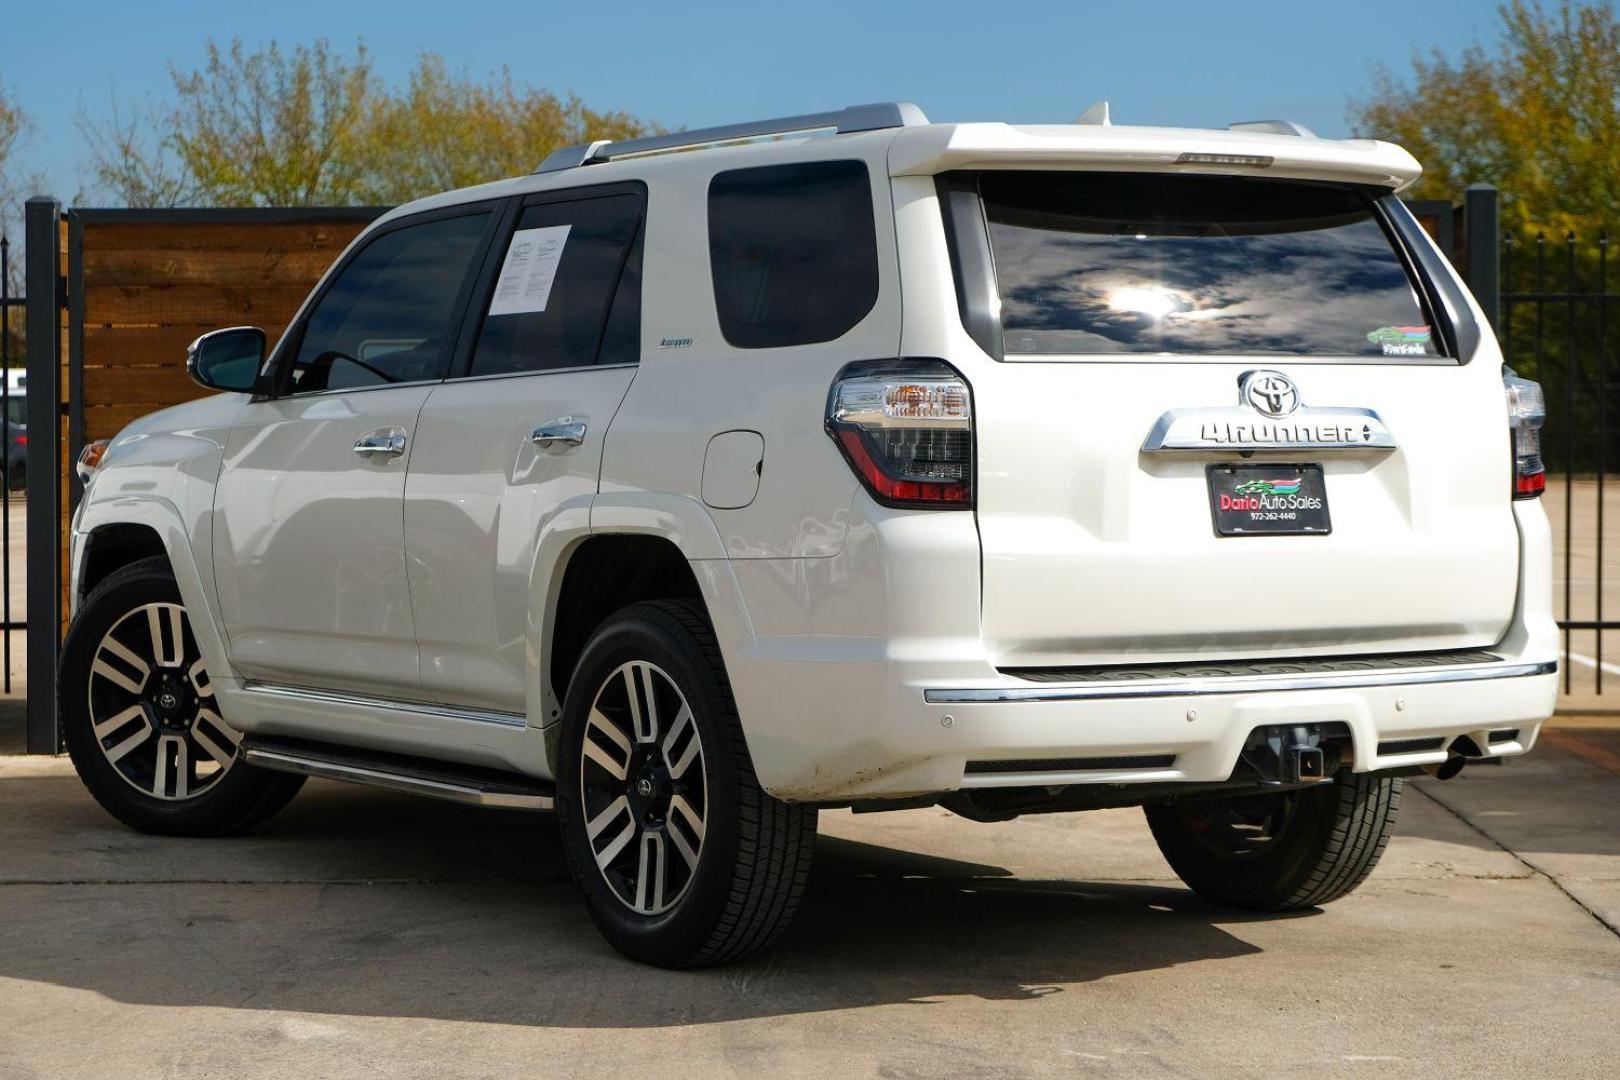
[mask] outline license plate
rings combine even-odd
[[[1329,534],[1331,529],[1322,469],[1318,464],[1278,465],[1243,464],[1239,465],[1210,465],[1207,469],[1209,495],[1215,530],[1221,536],[1256,535]]]

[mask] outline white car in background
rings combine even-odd
[[[1190,886],[1219,903],[1275,912],[1323,903],[1352,890],[1371,870],[1393,826],[1403,775],[1526,752],[1554,704],[1556,656],[1535,385],[1505,373],[1495,338],[1462,283],[1395,196],[1420,173],[1410,154],[1384,142],[1323,140],[1283,122],[1224,129],[927,123],[913,105],[878,106],[558,151],[535,174],[429,198],[392,211],[353,242],[267,356],[262,331],[222,329],[192,346],[194,376],[224,394],[145,417],[80,462],[88,487],[72,529],[74,617],[61,669],[61,723],[80,776],[108,811],[140,830],[195,835],[244,830],[281,807],[311,774],[503,807],[556,808],[571,866],[602,932],[628,956],[674,967],[744,957],[783,930],[806,885],[818,808],[893,809],[938,804],[974,820],[1141,804],[1165,857]]]

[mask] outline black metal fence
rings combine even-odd
[[[5,551],[0,563],[0,640],[0,663],[3,667],[0,684],[5,694],[12,693],[13,631],[26,631],[26,621],[13,611],[11,571],[12,539],[11,526],[12,494],[16,479],[22,474],[17,458],[26,452],[26,431],[13,424],[13,360],[22,360],[20,335],[13,332],[23,325],[22,311],[27,303],[23,296],[11,296],[12,274],[10,240],[0,231],[0,379],[0,443],[4,456],[0,479],[0,546]]]
[[[1518,373],[1541,383],[1547,398],[1548,414],[1543,451],[1553,485],[1547,510],[1561,526],[1559,623],[1564,635],[1564,689],[1573,690],[1575,668],[1591,671],[1595,693],[1602,694],[1605,674],[1620,673],[1620,669],[1604,660],[1604,634],[1620,627],[1605,606],[1605,553],[1611,530],[1605,527],[1606,490],[1620,456],[1614,415],[1619,410],[1620,335],[1612,325],[1620,314],[1620,292],[1611,291],[1611,242],[1608,230],[1596,229],[1588,234],[1503,235],[1501,245],[1502,284],[1499,332],[1506,360]]]

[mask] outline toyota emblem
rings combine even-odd
[[[1271,417],[1282,417],[1294,412],[1300,404],[1299,390],[1289,377],[1279,372],[1271,370],[1255,370],[1245,373],[1239,380],[1240,400],[1262,414]]]

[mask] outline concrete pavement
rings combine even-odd
[[[784,945],[748,964],[706,973],[667,973],[623,962],[597,938],[565,873],[550,817],[487,812],[316,782],[283,814],[250,836],[218,842],[137,836],[105,818],[60,759],[0,758],[0,1077],[807,1077],[1282,1076],[1613,1076],[1620,1052],[1620,732],[1588,723],[1505,768],[1478,768],[1451,782],[1409,784],[1399,837],[1364,889],[1327,909],[1285,918],[1253,918],[1209,907],[1179,886],[1155,851],[1139,812],[1115,811],[978,826],[933,809],[871,816],[824,814],[814,889]]]

